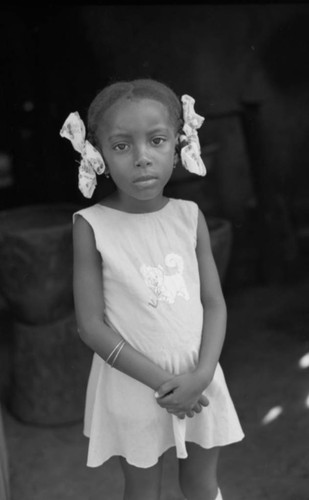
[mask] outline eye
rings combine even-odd
[[[125,151],[128,147],[128,145],[124,143],[119,143],[112,147],[116,151]]]
[[[152,139],[153,144],[156,146],[160,145],[161,144],[167,140],[163,137],[156,137]]]

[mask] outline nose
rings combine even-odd
[[[137,146],[136,144],[135,153],[135,158],[134,165],[137,167],[145,167],[149,166],[153,163],[152,162],[149,156],[147,148],[144,144],[140,144]]]
[[[142,156],[134,162],[136,167],[146,167],[151,165],[152,163],[152,161],[148,158],[146,156]]]

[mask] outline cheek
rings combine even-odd
[[[130,176],[132,175],[132,170],[133,169],[129,168],[128,161],[125,161],[123,157],[119,157],[115,158],[111,155],[106,161],[107,168],[112,178],[117,184],[121,184],[130,180]]]
[[[169,153],[169,160],[172,164],[173,166],[175,159],[175,155],[177,155],[177,152],[176,143],[170,148]]]
[[[119,167],[121,164],[121,157],[115,157],[115,156],[112,151],[108,148],[104,148],[104,147],[100,150],[102,150],[102,155],[104,159],[106,165],[109,169],[110,170],[119,168]]]

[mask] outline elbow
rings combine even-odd
[[[227,306],[225,301],[223,298],[223,305],[222,305],[224,317],[225,317],[225,321],[227,321],[227,317],[228,315],[227,310]]]
[[[225,300],[223,296],[219,297],[215,297],[209,298],[204,302],[205,306],[205,310],[211,310],[219,312],[220,314],[226,318],[227,318],[227,308]]]
[[[87,344],[88,343],[87,340],[89,337],[89,333],[87,329],[79,324],[78,323],[77,332],[80,338],[83,342]]]
[[[85,325],[78,324],[77,328],[77,332],[82,342],[86,344],[88,346],[90,346],[91,342],[91,336],[90,332],[87,327],[83,326]]]
[[[221,310],[223,315],[224,315],[226,319],[227,317],[227,307],[226,302],[223,296],[218,300],[218,306]]]
[[[223,297],[217,298],[219,299],[214,300],[213,305],[214,309],[216,309],[226,320],[227,318],[227,308],[225,300]]]
[[[84,320],[78,319],[77,322],[77,331],[81,340],[86,344],[86,345],[91,346],[93,337],[94,336],[96,331],[98,331],[98,328],[102,328],[102,322],[101,322],[97,320]]]
[[[223,296],[219,299],[218,303],[219,301],[219,308],[220,306],[226,315],[227,315],[227,307],[226,302]]]

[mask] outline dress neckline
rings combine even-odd
[[[168,198],[167,201],[164,206],[157,210],[149,212],[128,212],[111,207],[97,203],[96,206],[98,206],[104,209],[111,210],[111,211],[130,216],[148,216],[158,214],[163,212],[171,203],[171,198]]]

